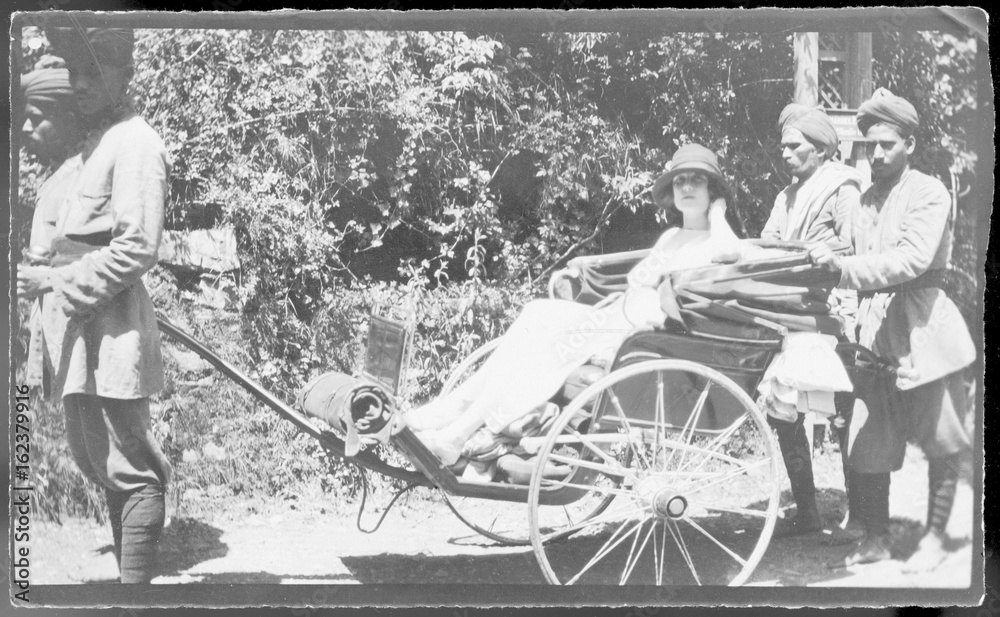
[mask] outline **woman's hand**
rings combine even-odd
[[[40,296],[53,290],[51,279],[52,268],[47,266],[33,266],[23,265],[18,267],[17,278],[17,292],[19,298],[32,299]]]
[[[725,199],[721,197],[712,201],[709,206],[707,214],[707,218],[711,229],[713,230],[730,229],[725,216],[727,208],[727,204]]]
[[[714,238],[727,240],[737,241],[738,237],[732,229],[726,218],[725,214],[727,210],[727,203],[725,199],[721,197],[714,200],[710,203],[707,215],[710,233]]]
[[[720,217],[724,220],[726,209],[727,211],[727,204],[725,198],[722,197],[718,197],[709,204],[709,218]]]

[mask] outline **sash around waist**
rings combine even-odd
[[[61,236],[54,239],[51,246],[52,256],[49,264],[54,267],[66,265],[77,261],[86,254],[110,245],[110,234],[106,239],[105,234],[95,234],[84,236]]]
[[[936,269],[927,271],[914,279],[895,285],[873,290],[859,291],[858,293],[859,297],[872,296],[876,294],[890,294],[921,289],[932,288],[939,288],[943,287],[946,269]]]

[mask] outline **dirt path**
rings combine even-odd
[[[328,515],[318,506],[294,510],[278,502],[263,511],[249,512],[246,504],[233,504],[212,516],[175,517],[161,541],[161,564],[156,583],[292,583],[296,584],[467,583],[544,584],[530,547],[501,547],[475,534],[463,525],[441,502],[415,499],[391,512],[378,532],[368,536],[355,527],[355,514]],[[898,560],[840,570],[828,570],[824,564],[846,550],[822,546],[817,535],[788,539],[774,539],[749,584],[788,586],[968,587],[970,583],[973,494],[967,483],[962,482],[949,530],[955,549],[938,570],[919,576],[903,576]],[[35,584],[67,584],[114,580],[118,574],[111,549],[110,530],[91,521],[72,519],[61,524],[41,523],[33,546]],[[891,511],[899,558],[911,553],[919,534],[926,507],[926,464],[917,451],[910,451],[903,471],[893,475]],[[844,502],[839,467],[831,456],[818,457],[816,467],[821,509],[833,524]],[[365,524],[372,525],[377,517],[368,511]]]

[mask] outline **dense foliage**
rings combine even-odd
[[[239,287],[253,340],[285,366],[316,367],[305,358],[308,325],[330,306],[349,280],[417,281],[432,287],[448,281],[481,280],[503,287],[537,284],[571,253],[633,249],[649,245],[657,234],[647,190],[679,143],[698,140],[719,152],[738,191],[732,219],[748,236],[758,234],[776,193],[789,179],[780,164],[775,125],[782,104],[792,99],[792,48],[789,34],[681,33],[656,39],[623,33],[473,35],[460,32],[150,31],[140,39],[135,89],[138,106],[163,135],[175,160],[172,219],[182,225],[199,203],[222,203],[226,219],[237,227],[244,267]],[[912,99],[925,119],[917,165],[948,180],[950,165],[966,174],[972,161],[965,135],[974,106],[973,43],[938,34],[875,33],[875,82]],[[516,200],[489,182],[504,159],[529,152],[533,165],[513,180],[525,186]]]
[[[790,180],[780,165],[776,124],[780,108],[792,99],[792,34],[675,33],[657,38],[627,33],[507,33],[230,30],[139,30],[133,91],[136,106],[162,136],[174,161],[168,224],[176,229],[213,223],[235,226],[242,266],[235,284],[241,301],[241,362],[269,387],[288,395],[318,370],[356,368],[368,312],[374,305],[419,322],[411,397],[418,402],[432,396],[457,360],[504,329],[525,299],[538,292],[550,272],[574,254],[627,250],[650,245],[667,221],[657,220],[647,192],[678,145],[695,140],[718,152],[737,192],[729,214],[742,235],[757,235],[778,191]],[[951,183],[950,167],[967,182],[975,159],[968,145],[975,106],[974,41],[937,33],[874,33],[874,81],[912,100],[924,120],[916,166]],[[960,204],[956,252],[959,267],[972,274],[976,256],[971,223],[980,204]],[[164,419],[174,459],[205,440],[204,426],[172,424]],[[22,165],[22,197],[28,199],[39,175],[31,163]],[[27,67],[45,48],[27,45],[38,33],[27,28],[24,49]],[[960,304],[973,316],[974,288]],[[233,335],[203,331],[226,342]]]

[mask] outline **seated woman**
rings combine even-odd
[[[699,144],[681,146],[673,157],[669,170],[658,179],[653,189],[654,202],[663,209],[676,208],[682,215],[682,226],[668,229],[659,239],[649,255],[629,272],[629,289],[620,298],[600,308],[562,300],[541,299],[529,302],[504,336],[499,346],[474,374],[451,393],[406,414],[405,421],[427,447],[447,465],[456,463],[467,440],[483,425],[496,434],[552,397],[575,369],[594,357],[611,357],[629,333],[640,327],[663,324],[667,316],[661,311],[658,287],[670,271],[708,265],[716,255],[732,249],[736,236],[723,217],[730,190],[714,153]]]

